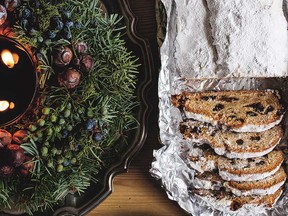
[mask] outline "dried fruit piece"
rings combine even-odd
[[[25,156],[24,151],[19,145],[15,144],[11,144],[7,145],[7,150],[9,150],[11,163],[16,167],[17,167],[23,164],[24,160],[25,160]]]
[[[12,135],[7,131],[2,129],[0,129],[0,148],[2,148],[7,145],[11,143],[12,139]]]
[[[25,130],[19,130],[14,133],[12,138],[14,142],[15,142],[19,144],[21,144],[26,141],[27,137],[27,131]]]
[[[28,175],[29,173],[33,171],[34,167],[34,162],[31,157],[27,156],[26,155],[24,162],[21,166],[20,173],[24,175]]]

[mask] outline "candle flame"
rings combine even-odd
[[[8,109],[10,104],[9,103],[9,102],[5,100],[6,101],[0,101],[0,111],[4,111]]]
[[[0,112],[2,112],[8,109],[9,108],[10,109],[14,109],[15,108],[15,104],[12,102],[9,103],[8,101],[4,100],[5,101],[0,101]]]
[[[8,68],[12,68],[18,63],[19,59],[19,55],[15,53],[12,53],[8,50],[6,49],[1,52],[1,57],[3,62]]]

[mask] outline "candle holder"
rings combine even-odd
[[[23,116],[30,106],[34,99],[37,87],[37,77],[34,63],[32,58],[24,46],[18,42],[6,36],[0,35],[0,127],[5,126],[11,125],[17,121]]]

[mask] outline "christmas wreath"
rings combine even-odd
[[[126,49],[123,37],[123,23],[118,15],[107,15],[100,9],[98,0],[72,0],[68,1],[46,0],[0,0],[0,20],[1,34],[6,35],[23,44],[31,53],[37,67],[38,86],[36,95],[32,105],[22,118],[13,124],[0,128],[0,209],[14,209],[31,214],[37,211],[45,211],[62,202],[68,193],[82,194],[92,182],[97,182],[97,175],[101,169],[105,169],[127,145],[127,135],[131,129],[137,127],[137,122],[134,115],[133,110],[137,104],[134,92],[137,78],[137,59]]]

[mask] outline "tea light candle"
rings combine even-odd
[[[0,126],[5,126],[11,124],[20,119],[29,107],[33,100],[35,95],[37,83],[37,78],[33,61],[31,57],[23,45],[16,41],[10,38],[0,35]]]

